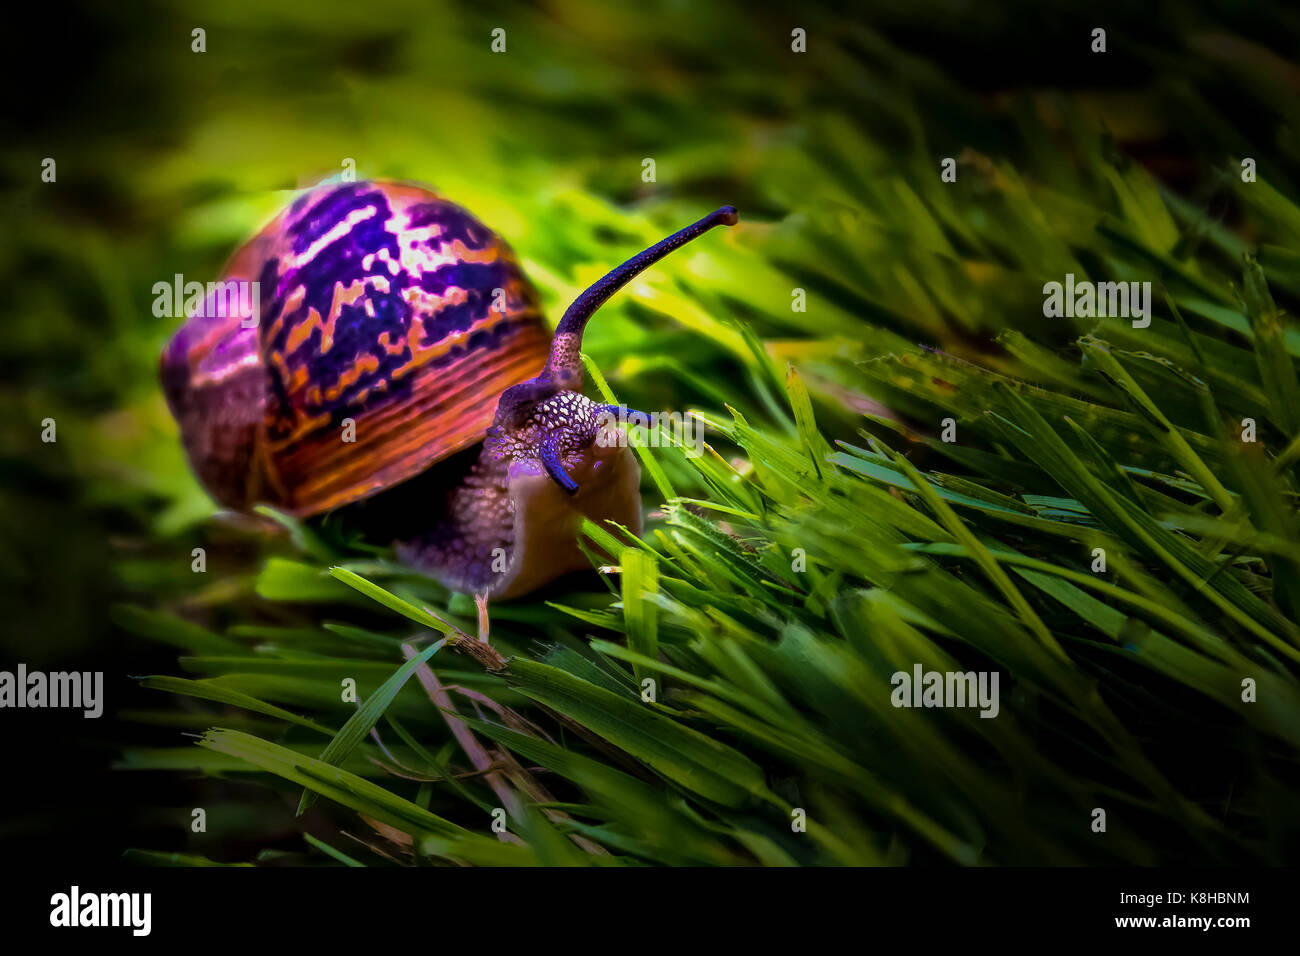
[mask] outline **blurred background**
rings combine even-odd
[[[859,362],[918,343],[1037,382],[1062,374],[1051,360],[1082,328],[1043,322],[1040,285],[1073,269],[1147,279],[1153,266],[1132,250],[1151,239],[1180,263],[1213,246],[1200,281],[1223,290],[1240,275],[1239,251],[1259,248],[1276,298],[1286,308],[1300,288],[1294,205],[1300,162],[1300,11],[1285,3],[1003,4],[919,0],[865,4],[538,0],[528,3],[228,2],[37,5],[7,30],[13,73],[3,117],[0,380],[0,668],[104,670],[110,712],[93,723],[61,712],[0,712],[4,770],[0,838],[10,861],[30,854],[115,862],[128,847],[186,850],[234,861],[292,836],[274,828],[273,795],[242,780],[166,771],[166,747],[210,724],[129,678],[175,670],[177,640],[150,640],[156,622],[120,608],[158,608],[216,631],[236,623],[294,626],[296,612],[273,605],[256,577],[267,553],[281,549],[220,518],[189,472],[157,383],[157,358],[177,321],[152,315],[154,282],[215,278],[229,254],[302,188],[343,171],[426,182],[464,206],[513,244],[554,320],[575,293],[629,253],[726,201],[741,209],[742,226],[695,245],[616,299],[593,324],[585,346],[621,398],[641,408],[737,408],[755,423],[782,421],[770,376],[755,367],[754,349],[800,368],[827,436],[853,439],[865,414],[925,429],[903,382],[863,373]],[[247,815],[210,842],[185,832],[198,793],[225,797]],[[1255,157],[1262,186],[1246,196],[1237,175],[1241,156]],[[123,769],[125,747],[159,748],[148,770]],[[206,547],[210,573],[200,582],[190,570],[191,548]],[[942,158],[959,159],[959,183],[940,182]],[[1107,29],[1107,52],[1092,53],[1092,29]],[[807,290],[808,311],[791,311],[792,288]],[[40,441],[45,418],[57,421],[57,443]],[[41,181],[44,158],[56,160],[57,181]],[[806,53],[792,50],[793,30],[806,30]],[[491,52],[495,28],[505,30],[505,53]]]

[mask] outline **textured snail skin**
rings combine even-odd
[[[243,511],[262,501],[304,517],[343,507],[364,510],[401,492],[395,543],[399,557],[455,589],[500,597],[520,596],[588,563],[576,540],[582,519],[610,520],[640,534],[639,465],[626,443],[599,433],[613,409],[582,396],[581,337],[590,315],[633,276],[716,225],[736,223],[736,210],[725,206],[612,270],[568,308],[551,342],[532,288],[507,245],[461,208],[421,187],[381,182],[324,185],[303,195],[235,255],[221,279],[259,282],[260,323],[244,329],[244,317],[222,315],[211,300],[178,331],[161,356],[162,384],[196,474],[221,503]],[[438,463],[482,441],[477,461],[466,473]],[[448,476],[447,491],[424,495],[424,473]]]
[[[612,520],[639,535],[643,523],[639,491],[640,467],[626,443],[597,443],[598,423],[610,407],[594,403],[578,392],[562,391],[540,403],[521,421],[500,413],[489,431],[476,465],[463,482],[448,494],[443,520],[428,535],[396,545],[402,561],[428,569],[444,583],[456,589],[506,598],[526,593],[563,574],[589,567],[588,559],[577,546],[579,525],[584,517],[595,521]],[[578,490],[572,494],[555,483],[540,460],[540,449],[549,443],[559,446],[556,455]]]

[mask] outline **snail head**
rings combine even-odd
[[[536,377],[503,392],[488,439],[499,453],[519,466],[539,468],[568,495],[576,495],[585,481],[611,462],[623,448],[614,432],[619,420],[648,423],[648,417],[623,407],[593,402],[582,394],[584,379],[581,356],[582,334],[590,317],[616,292],[646,268],[717,225],[734,225],[738,218],[735,207],[725,206],[666,238],[617,267],[578,296],[564,314],[557,327],[546,366]]]

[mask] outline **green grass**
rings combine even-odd
[[[1106,386],[1094,400],[1056,395],[942,355],[912,350],[869,362],[864,377],[906,386],[915,417],[961,414],[957,444],[865,426],[860,442],[831,445],[815,424],[809,394],[795,373],[785,378],[788,428],[752,426],[740,412],[706,415],[715,444],[739,453],[688,458],[681,448],[653,452],[696,498],[672,497],[640,540],[617,528],[588,527],[590,544],[617,557],[606,596],[502,606],[497,644],[513,655],[500,676],[484,670],[476,692],[497,706],[458,719],[429,703],[412,727],[426,750],[455,718],[496,753],[523,847],[485,850],[481,820],[450,787],[423,795],[469,814],[465,833],[403,799],[401,781],[324,771],[271,741],[232,731],[210,730],[200,745],[244,760],[411,835],[418,853],[464,862],[877,863],[936,858],[958,863],[1155,863],[1171,855],[1217,862],[1279,859],[1267,808],[1231,794],[1234,781],[1199,772],[1203,762],[1248,764],[1257,784],[1286,789],[1300,732],[1300,633],[1285,596],[1297,556],[1293,469],[1240,441],[1234,421],[1251,408],[1231,398],[1260,388],[1250,375],[1212,381],[1202,366],[1177,361],[1199,333],[1154,323],[1141,354],[1106,341],[1104,325],[1079,342],[1079,361]],[[241,706],[286,720],[278,740],[296,738],[301,719],[277,711],[297,698],[302,654],[338,673],[395,659],[373,637],[334,628],[317,643],[253,644],[244,659],[255,673],[278,659],[293,663]],[[935,670],[998,669],[1005,683],[1001,715],[987,722],[971,711],[894,709],[888,677],[917,663]],[[399,615],[446,633],[448,620],[468,625],[469,607],[404,571],[372,561],[333,575]],[[244,675],[237,656],[189,660],[201,673],[219,659],[224,675],[169,689],[239,705]],[[339,732],[320,759],[381,746],[361,738],[374,721],[374,696]],[[1280,397],[1264,397],[1258,415],[1265,430],[1289,409]],[[1199,397],[1207,417],[1199,430],[1170,421]],[[312,603],[321,595],[310,583],[299,593],[277,586],[277,598]],[[940,462],[924,475],[889,442]],[[426,753],[411,752],[398,762],[442,775]],[[1187,397],[1145,375],[1154,366],[1186,388]],[[1106,835],[1089,830],[1092,808],[1107,809]],[[790,829],[795,807],[807,813],[807,833]],[[1243,703],[1242,679],[1257,683],[1258,701]],[[1105,549],[1107,571],[1093,571],[1094,548]],[[962,381],[955,395],[945,383],[948,368]],[[421,606],[436,595],[438,618]],[[1250,262],[1244,284],[1261,281]]]
[[[146,744],[124,746],[122,772],[192,776],[214,832],[186,847],[132,851],[135,863],[260,862],[249,842],[315,865],[1233,864],[1294,862],[1300,828],[1300,417],[1297,382],[1300,213],[1294,101],[1260,57],[1230,56],[1190,18],[1149,43],[1115,29],[1117,61],[1177,70],[1178,82],[981,95],[959,69],[890,36],[925,13],[891,12],[872,25],[807,11],[817,54],[788,65],[788,24],[730,8],[637,20],[635,42],[584,3],[511,21],[510,69],[490,70],[478,60],[491,15],[410,25],[384,73],[350,67],[316,80],[275,64],[273,37],[224,14],[258,81],[282,80],[286,105],[328,93],[346,108],[310,115],[292,140],[252,83],[218,87],[210,108],[186,119],[189,140],[218,150],[163,149],[115,168],[138,219],[117,235],[53,214],[23,238],[25,255],[77,275],[61,298],[44,286],[18,292],[29,314],[68,315],[79,300],[103,309],[105,337],[85,344],[56,319],[18,344],[44,363],[60,343],[84,364],[32,403],[78,423],[58,472],[82,489],[78,513],[107,514],[123,545],[112,563],[122,631],[176,649],[183,674],[143,677],[157,705],[132,715]],[[594,320],[586,344],[590,389],[638,408],[689,411],[707,424],[708,453],[643,449],[644,534],[588,525],[595,574],[528,599],[492,605],[492,642],[506,666],[471,654],[475,607],[326,521],[271,535],[220,522],[187,471],[152,375],[170,323],[147,316],[149,284],[176,271],[206,274],[285,197],[273,190],[360,153],[360,172],[432,181],[510,238],[554,317],[604,269],[724,201],[740,207],[742,225],[688,247],[621,292]],[[1042,285],[1065,277],[1153,282],[1153,323],[1043,317]],[[890,676],[924,669],[999,671],[1001,713],[892,707]],[[345,62],[352,21],[323,24],[295,14],[308,44]],[[241,812],[253,789],[275,795],[259,822]],[[960,156],[958,183],[940,182],[939,158]],[[660,184],[639,182],[641,157],[656,157]],[[1259,159],[1260,182],[1240,182],[1241,156]],[[178,68],[178,103],[204,87]],[[208,574],[188,573],[194,546],[208,548]],[[1278,35],[1294,36],[1295,20],[1277,7]],[[423,103],[433,82],[443,82],[438,112]]]

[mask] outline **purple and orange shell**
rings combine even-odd
[[[207,488],[224,506],[245,510],[262,501],[300,516],[314,515],[369,496],[424,471],[434,463],[484,439],[501,392],[536,375],[546,363],[550,337],[536,294],[508,246],[468,212],[425,188],[391,182],[358,182],[323,185],[301,195],[232,257],[220,280],[257,284],[257,324],[209,297],[176,333],[162,353],[161,379],[192,465]]]

